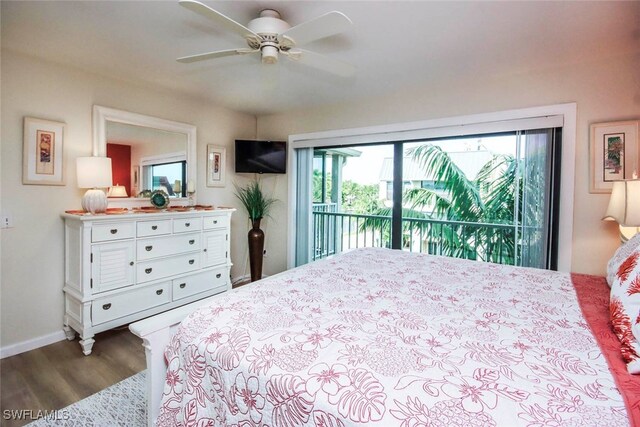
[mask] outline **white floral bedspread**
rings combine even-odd
[[[316,427],[373,426],[628,426],[626,410],[605,361],[581,313],[569,274],[519,268],[381,249],[360,249],[296,269],[222,296],[185,319],[165,353],[169,365],[158,426],[312,426]]]

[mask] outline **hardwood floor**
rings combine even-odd
[[[44,347],[0,360],[0,426],[22,426],[32,420],[5,420],[6,410],[52,410],[61,409],[135,374],[145,369],[145,358],[141,340],[125,327],[98,334],[91,355],[84,357],[77,339],[73,341],[66,340]]]

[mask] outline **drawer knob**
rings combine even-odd
[[[205,248],[202,250],[205,252],[207,252],[207,249]]]
[[[106,303],[108,304],[105,304],[101,307],[105,310],[106,310],[110,309],[112,304],[110,303]]]
[[[191,259],[188,261],[190,265],[194,264],[195,260],[193,259]]]
[[[146,268],[145,271],[146,274],[150,274],[152,272],[152,268]]]
[[[153,247],[152,245],[149,245],[145,247],[146,252],[147,251],[151,251]]]
[[[180,289],[184,289],[186,287],[186,283],[182,283],[179,285]]]
[[[118,231],[118,229],[111,229],[110,232],[112,234],[116,234]]]
[[[219,221],[215,220],[214,219],[213,224],[217,224],[218,222]]]
[[[185,222],[185,227],[190,227],[191,224],[188,222],[186,224]]]
[[[156,290],[156,294],[159,295],[161,295],[163,293],[163,289],[158,289],[160,290]]]
[[[195,241],[193,238],[191,241],[190,239],[188,243],[191,245],[192,245],[196,242]]]
[[[135,265],[134,264],[134,262],[132,261],[128,264],[131,266]]]
[[[216,278],[220,278],[221,277],[221,273],[217,273],[219,274],[216,274]]]
[[[158,226],[157,225],[153,225],[152,227],[151,225],[151,229],[155,231],[156,229],[157,231]]]

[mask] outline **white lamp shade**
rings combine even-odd
[[[604,219],[616,220],[620,225],[625,226],[636,227],[640,226],[640,180],[626,180],[614,182],[608,207]]]
[[[125,187],[121,185],[115,185],[110,188],[108,195],[108,197],[120,198],[124,198],[128,197],[128,195]]]
[[[77,160],[77,172],[78,188],[104,188],[112,186],[112,176],[111,159],[106,157],[79,157]]]

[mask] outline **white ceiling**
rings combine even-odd
[[[232,109],[258,115],[384,95],[396,90],[425,85],[437,85],[491,75],[498,76],[585,62],[592,59],[640,51],[640,2],[525,2],[273,1],[202,2],[245,25],[264,8],[275,8],[292,26],[332,10],[338,10],[350,17],[354,24],[349,32],[310,43],[305,48],[354,64],[359,69],[353,79],[335,77],[283,59],[276,65],[262,65],[258,55],[223,58],[194,64],[180,64],[174,60],[181,56],[246,46],[241,38],[215,27],[210,21],[178,5],[177,1],[126,1],[32,2],[3,0],[1,4],[2,48],[22,52],[101,74],[171,89],[193,96],[202,97]]]

